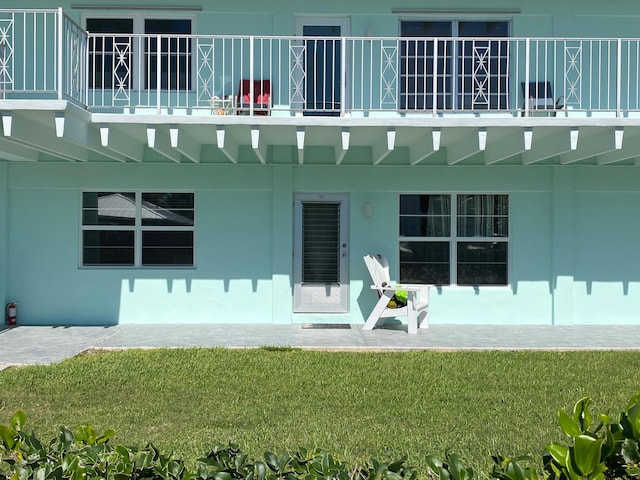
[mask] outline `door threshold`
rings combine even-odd
[[[351,329],[351,325],[349,324],[322,323],[305,323],[300,325],[302,329]]]

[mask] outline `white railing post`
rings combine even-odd
[[[524,88],[524,116],[529,117],[530,97],[530,90],[529,92],[530,84],[529,80],[530,76],[530,38],[525,38],[525,65]]]
[[[84,47],[85,49],[84,53],[85,61],[82,70],[84,77],[84,102],[85,106],[89,106],[89,95],[90,75],[89,71],[90,53],[90,43],[89,32],[82,32],[85,43]]]
[[[616,102],[616,116],[619,117],[621,116],[621,91],[622,59],[622,39],[618,37],[617,44],[617,69]]]
[[[347,42],[347,38],[343,36],[341,43],[341,63],[340,96],[340,116],[344,118],[346,111],[346,69],[347,65],[346,62]],[[364,82],[362,82],[361,89],[362,90],[364,86]]]
[[[58,99],[61,100],[63,99],[63,69],[64,61],[63,54],[64,50],[63,41],[64,36],[63,35],[63,14],[62,7],[58,7],[57,16],[57,27],[58,25],[57,40],[58,45],[57,48],[58,53],[57,64],[57,87]]]
[[[250,79],[249,86],[249,115],[252,116],[254,115],[254,100],[255,96],[254,87],[254,36],[250,36],[249,39],[250,43],[249,48],[249,75]]]
[[[434,48],[433,63],[434,61],[433,70],[434,74],[433,83],[433,98],[432,102],[433,102],[432,108],[433,116],[437,116],[437,96],[438,74],[438,48],[439,42],[437,37],[433,39],[434,44]],[[426,44],[425,49],[426,51]]]
[[[161,39],[162,37],[159,33],[157,36],[157,45],[156,52],[157,56],[156,63],[156,82],[157,110],[157,114],[160,115],[161,113]],[[170,73],[168,70],[167,74],[170,79]],[[170,62],[168,62],[168,68],[170,68]]]

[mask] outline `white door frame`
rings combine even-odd
[[[349,193],[299,193],[294,195],[294,239],[293,272],[294,284],[293,313],[348,313],[349,301]],[[339,204],[340,208],[339,228],[340,234],[339,283],[335,285],[309,286],[306,289],[302,282],[302,204],[311,202]]]

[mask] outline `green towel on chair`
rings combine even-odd
[[[395,292],[392,298],[387,305],[388,308],[400,308],[406,306],[407,302],[407,291],[403,290],[399,290]]]

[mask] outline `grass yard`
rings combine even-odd
[[[562,439],[556,418],[557,408],[570,408],[583,396],[593,397],[592,413],[607,412],[617,415],[639,389],[640,354],[636,352],[457,352],[353,353],[268,349],[246,350],[210,349],[179,349],[135,350],[85,355],[51,366],[13,368],[0,372],[0,423],[6,424],[17,408],[27,412],[29,426],[48,441],[61,425],[91,424],[101,431],[111,427],[117,430],[116,443],[141,446],[150,440],[166,453],[172,450],[188,462],[202,456],[215,444],[237,443],[245,452],[259,458],[266,449],[280,453],[303,447],[324,447],[342,459],[353,461],[366,459],[393,460],[407,454],[408,464],[424,468],[425,454],[442,454],[447,449],[458,454],[481,476],[490,469],[490,455],[541,454],[546,443]]]

